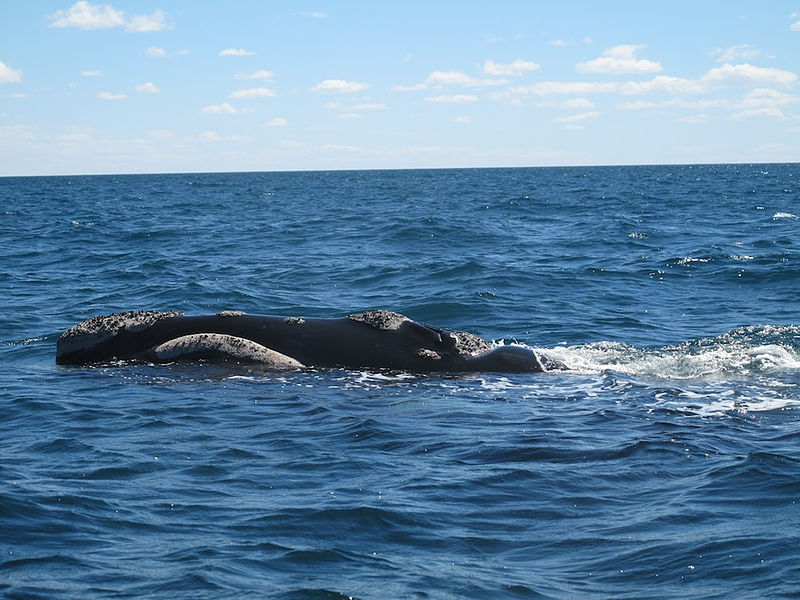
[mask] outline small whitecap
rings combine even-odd
[[[687,414],[702,417],[718,417],[734,413],[742,414],[768,412],[779,410],[793,410],[800,406],[800,401],[788,398],[773,398],[762,396],[741,396],[734,398],[722,398],[712,399],[710,396],[707,402],[700,402],[689,405],[675,406],[675,410]]]
[[[684,257],[677,260],[676,263],[678,265],[683,266],[694,263],[706,263],[711,262],[711,258]]]

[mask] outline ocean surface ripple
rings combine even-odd
[[[203,174],[0,178],[1,290],[0,351],[5,366],[0,381],[0,595],[9,598],[594,598],[800,598],[800,304],[800,168],[797,164]],[[498,344],[523,344],[567,366],[567,370],[523,375],[477,374],[441,375],[323,370],[281,374],[258,372],[244,366],[115,364],[80,368],[55,366],[55,341],[62,331],[91,315],[145,308],[200,314],[232,309],[264,314],[336,317],[370,308],[387,308],[439,326],[472,331]]]

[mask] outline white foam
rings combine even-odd
[[[584,376],[590,375],[589,386],[602,386],[607,392],[608,378],[617,379],[620,386],[640,385],[652,391],[654,402],[645,405],[649,410],[666,409],[701,417],[800,409],[800,397],[798,393],[797,372],[800,368],[800,326],[745,326],[714,338],[693,340],[681,344],[656,348],[641,348],[618,342],[602,342],[550,348],[531,348],[544,357],[563,363],[567,368],[566,375],[580,375],[576,382],[588,383]]]
[[[743,414],[783,410],[791,410],[800,408],[800,402],[794,390],[785,395],[785,390],[775,390],[771,384],[769,388],[762,386],[757,390],[748,391],[740,389],[716,390],[712,392],[700,393],[684,390],[671,394],[667,393],[655,394],[656,402],[648,406],[649,409],[665,408],[692,415],[703,417],[715,417],[735,413]]]
[[[684,266],[688,264],[697,263],[706,263],[711,262],[712,258],[683,257],[675,263],[680,266]]]
[[[564,364],[568,371],[580,374],[600,373],[609,370],[627,375],[666,379],[693,379],[724,376],[736,376],[746,373],[800,369],[800,354],[792,342],[797,339],[798,327],[754,326],[728,332],[716,338],[692,341],[677,345],[651,349],[643,349],[619,342],[597,342],[578,345],[531,349],[546,360],[550,359]]]

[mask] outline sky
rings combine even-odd
[[[405,1],[401,2],[208,0],[0,1],[0,176],[15,175],[645,164],[800,162],[800,1],[657,1]]]

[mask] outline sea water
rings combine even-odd
[[[0,178],[0,594],[9,598],[667,598],[800,598],[800,165],[731,165],[147,175]],[[240,366],[120,364],[64,368],[54,363],[56,339],[66,328],[94,315],[134,309],[180,310],[194,315],[236,309],[256,314],[338,317],[372,308],[389,309],[437,326],[471,331],[497,344],[520,343],[566,365],[567,370],[535,374],[421,374],[336,370],[266,373]]]

